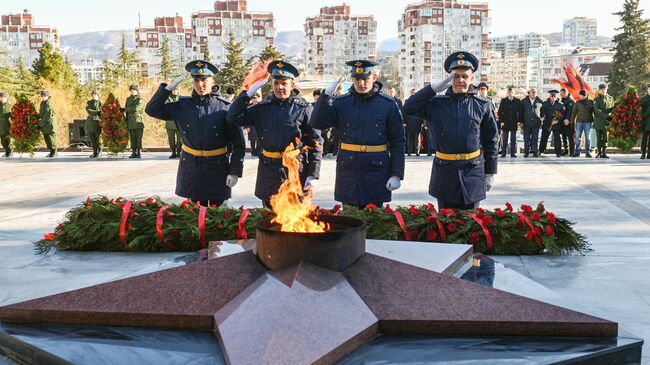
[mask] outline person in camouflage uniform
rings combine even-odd
[[[131,95],[126,99],[125,108],[127,126],[129,131],[132,153],[128,158],[141,158],[142,141],[143,137],[144,123],[144,104],[139,93],[139,86],[134,84],[129,87]]]
[[[89,157],[94,158],[98,157],[101,151],[100,139],[99,138],[101,134],[100,120],[101,108],[102,104],[99,98],[99,93],[96,91],[92,91],[91,95],[91,99],[86,102],[86,109],[88,116],[85,122],[84,127],[87,137],[88,135],[93,152]]]
[[[38,126],[41,131],[49,153],[46,157],[51,158],[56,157],[56,129],[55,110],[51,98],[50,91],[44,90],[40,92],[40,94],[42,100],[40,104]]]
[[[11,146],[11,136],[10,125],[12,106],[8,101],[9,97],[8,93],[0,92],[0,141],[5,151],[4,157],[10,157],[12,153]]]
[[[610,122],[610,115],[614,108],[614,101],[612,97],[607,94],[607,85],[603,83],[598,86],[599,94],[594,101],[594,118],[593,127],[596,131],[597,135],[597,144],[598,152],[595,158],[609,158],[606,153],[608,132],[607,128]]]
[[[182,142],[180,134],[177,128],[176,122],[172,120],[165,121],[165,126],[168,137],[168,141],[171,152],[170,159],[178,158],[181,154]],[[178,87],[173,89],[171,94],[168,98],[165,103],[170,103],[177,102],[180,98],[180,93]]]

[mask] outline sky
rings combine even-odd
[[[153,25],[154,18],[160,16],[172,16],[177,13],[182,16],[187,27],[191,26],[191,14],[196,11],[213,9],[213,0],[113,0],[109,2],[68,0],[64,2],[48,0],[24,0],[19,2],[6,0],[0,0],[0,14],[20,13],[26,8],[34,15],[37,25],[47,25],[57,27],[61,35],[95,31],[133,29],[138,26],[139,15],[143,26]],[[542,33],[561,32],[563,20],[577,16],[584,16],[598,19],[598,35],[612,36],[616,33],[615,28],[619,26],[618,17],[611,14],[622,9],[623,0],[575,0],[561,1],[487,0],[490,11],[491,21],[490,36],[499,36],[508,34],[533,32]],[[273,11],[276,21],[276,31],[302,31],[305,18],[319,13],[320,7],[343,4],[344,0],[306,0],[295,2],[290,1],[248,0],[248,10],[257,11]],[[352,14],[365,15],[374,15],[378,24],[377,35],[378,42],[397,36],[397,22],[408,3],[419,2],[410,0],[345,0],[350,5]],[[650,0],[640,0],[640,6],[646,18],[650,18]]]

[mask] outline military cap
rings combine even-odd
[[[468,52],[463,51],[459,51],[451,54],[447,58],[444,63],[444,68],[447,72],[451,73],[452,70],[459,68],[467,69],[468,68],[475,72],[479,66],[479,61],[475,56]]]
[[[484,88],[489,89],[489,87],[487,83],[485,82],[480,82],[478,85],[479,90],[482,87],[486,87]]]
[[[270,63],[267,67],[267,71],[271,74],[272,78],[277,79],[285,79],[289,78],[294,79],[299,76],[299,71],[294,66],[287,62],[281,60],[277,60]]]
[[[8,98],[9,96],[10,95],[4,92],[0,92],[0,97],[6,97]]]
[[[369,77],[375,70],[375,68],[378,64],[377,62],[369,60],[352,60],[347,62],[346,61],[346,65],[351,67],[351,75],[353,78],[364,79]]]
[[[600,85],[599,83],[598,89],[600,90],[607,89],[607,84],[603,83],[601,83]]]
[[[129,86],[129,91],[132,90],[138,91],[139,93],[139,86],[137,84],[133,84]]]
[[[43,90],[41,91],[40,92],[40,96],[43,97],[50,97],[50,92],[47,90]]]
[[[193,78],[204,78],[211,77],[218,73],[218,68],[209,62],[202,60],[195,60],[188,62],[185,66],[185,70],[188,71]]]
[[[559,91],[555,89],[551,89],[553,90],[549,90],[548,93],[552,95],[555,95],[559,93]]]

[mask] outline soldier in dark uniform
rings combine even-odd
[[[142,137],[144,134],[144,104],[140,95],[140,87],[136,85],[129,86],[129,91],[132,95],[125,99],[124,110],[126,113],[126,123],[129,130],[129,135],[131,138],[131,155],[129,158],[142,158]]]
[[[539,149],[541,152],[545,150],[549,134],[553,131],[553,136],[554,150],[557,157],[562,157],[561,134],[563,121],[568,118],[566,118],[564,106],[558,99],[557,93],[560,93],[556,90],[549,90],[549,99],[542,104],[541,113],[540,117],[544,120],[543,125],[542,138]],[[546,133],[546,139],[543,138]]]
[[[479,63],[475,56],[467,52],[457,52],[450,55],[444,63],[444,69],[452,75],[440,83],[428,85],[407,100],[404,107],[406,113],[419,116],[426,119],[432,132],[436,149],[429,188],[429,194],[438,199],[439,208],[471,209],[478,207],[481,200],[485,199],[487,191],[491,189],[493,182],[493,176],[497,171],[497,157],[498,130],[492,104],[487,100],[478,96],[476,88],[471,83]],[[453,81],[451,87],[447,87],[449,81]]]
[[[402,116],[398,105],[393,98],[381,92],[382,84],[377,81],[376,62],[367,60],[353,60],[345,63],[351,67],[353,84],[348,93],[337,97],[331,97],[334,91],[343,78],[329,86],[325,93],[319,99],[315,105],[311,124],[317,129],[337,128],[341,142],[336,167],[335,200],[348,205],[364,207],[370,203],[380,206],[385,202],[391,201],[392,191],[398,189],[404,176],[406,139]]]
[[[562,154],[563,156],[567,155],[572,156],[575,154],[575,127],[570,119],[575,102],[572,97],[564,87],[560,91],[560,100],[564,107],[565,118],[562,123],[561,128],[563,150]]]
[[[3,147],[5,151],[4,157],[10,157],[12,153],[11,146],[11,136],[10,123],[11,119],[12,105],[8,101],[9,95],[3,92],[0,92],[0,140]]]
[[[247,127],[248,134],[247,132],[248,139],[251,147],[251,157],[258,157],[260,154],[259,140],[258,137],[257,132],[254,126]],[[250,105],[254,105],[262,101],[262,96],[260,91],[258,90],[253,96],[250,101]]]
[[[100,122],[101,108],[102,104],[99,99],[100,97],[98,92],[93,90],[91,94],[91,99],[86,102],[86,110],[88,115],[84,125],[84,129],[89,139],[93,152],[89,157],[94,158],[98,157],[101,151],[100,139],[101,131]]]
[[[294,143],[295,149],[290,153],[294,153],[301,162],[301,169],[300,176],[305,190],[311,189],[319,177],[320,165],[322,154],[322,140],[319,131],[312,128],[310,121],[312,106],[301,97],[294,92],[295,85],[294,79],[299,76],[298,70],[292,65],[284,61],[277,60],[270,63],[267,68],[272,78],[272,94],[266,99],[249,107],[250,98],[268,81],[266,79],[257,82],[248,90],[243,91],[233,102],[227,114],[228,123],[238,126],[254,126],[258,135],[261,152],[258,167],[255,191],[255,196],[262,200],[264,207],[270,207],[270,198],[277,193],[280,186],[287,177],[286,169],[282,164],[282,156],[287,146]]]
[[[242,175],[245,147],[242,130],[226,123],[226,114],[230,103],[211,91],[214,81],[213,76],[219,71],[215,66],[205,61],[198,60],[189,62],[184,68],[192,75],[194,90],[191,97],[182,97],[176,102],[166,103],[172,90],[178,86],[186,76],[180,76],[167,85],[162,83],[152,98],[147,104],[145,110],[149,116],[162,120],[174,120],[181,133],[183,144],[177,175],[176,194],[194,201],[200,201],[201,205],[208,206],[214,204],[219,206],[231,197],[231,189]],[[232,151],[229,157],[228,148],[230,144]]]
[[[40,104],[38,126],[42,133],[44,140],[49,151],[49,154],[45,157],[51,158],[55,157],[57,153],[56,148],[56,129],[55,110],[51,98],[50,91],[44,90],[40,92],[40,94],[42,100]]]
[[[173,159],[179,157],[181,153],[182,141],[181,137],[174,120],[165,120],[165,127],[167,134],[168,138],[168,142],[171,152],[169,159]],[[180,93],[178,87],[173,89],[171,94],[166,101],[166,103],[172,103],[178,101],[180,98]]]
[[[508,144],[510,141],[510,155],[512,158],[516,158],[517,145],[516,138],[516,132],[521,119],[520,112],[521,107],[519,99],[514,97],[512,88],[507,88],[507,97],[502,99],[499,105],[497,114],[498,116],[498,122],[500,123],[502,136],[502,144],[501,157],[506,157]]]

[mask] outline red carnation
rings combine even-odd
[[[547,212],[546,214],[546,218],[553,224],[557,223],[556,222],[556,218],[554,214],[550,212]]]
[[[531,216],[534,221],[539,221],[541,217],[540,218],[540,214],[536,213],[533,213],[532,216]]]
[[[370,203],[366,205],[365,209],[368,210],[374,210],[378,208],[377,205],[373,204],[374,203]]]
[[[428,229],[426,235],[426,240],[429,241],[433,241],[437,238],[438,234],[434,230],[430,229]]]
[[[531,214],[533,209],[532,208],[530,205],[522,204],[520,208],[526,215],[530,215]]]
[[[507,202],[505,203],[506,205],[506,209],[511,212],[513,211],[513,207],[512,207],[511,203]]]
[[[506,216],[506,213],[504,212],[500,208],[496,208],[495,211],[496,215],[502,218]]]
[[[469,242],[473,244],[476,244],[474,243],[478,242],[479,238],[480,237],[478,232],[472,232],[471,236],[470,234]]]
[[[385,208],[385,212],[390,214],[391,212],[392,214],[393,210],[390,206],[390,204],[387,204]]]
[[[334,205],[332,209],[334,213],[335,212],[339,212],[337,211],[341,210],[341,205],[339,204],[335,204],[337,205]]]
[[[50,241],[55,239],[56,235],[55,233],[48,233],[43,235],[43,240]]]
[[[545,230],[546,234],[551,235],[551,236],[555,234],[554,233],[553,229],[550,225],[546,225]]]
[[[455,223],[451,223],[447,224],[447,229],[450,233],[454,233],[456,231],[457,227]]]
[[[224,212],[224,216],[226,219],[230,218],[231,214],[229,210],[227,210]]]
[[[537,209],[539,210],[537,211],[544,212],[545,210],[545,206],[541,203],[539,203]]]
[[[440,214],[441,213],[448,217],[450,216],[452,217],[456,217],[457,215],[455,210],[453,209],[445,208],[441,208],[440,210]]]
[[[526,235],[526,240],[530,241],[533,240],[534,236],[534,232],[531,230],[529,230]]]
[[[411,215],[415,216],[419,215],[420,212],[419,211],[415,206],[411,206],[409,209]]]
[[[487,226],[491,226],[493,223],[493,218],[490,216],[485,216],[483,219],[483,223]]]

